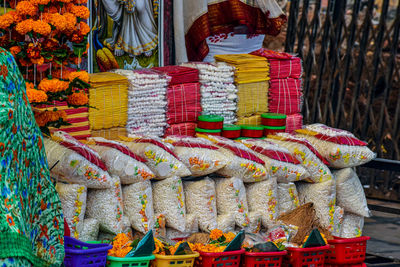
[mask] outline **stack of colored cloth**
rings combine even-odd
[[[237,90],[234,81],[234,67],[222,62],[216,63],[191,62],[183,64],[185,66],[195,68],[199,70],[199,79],[201,86],[201,99],[202,115],[216,115],[224,117],[224,121],[231,124],[236,122],[237,98]]]
[[[287,114],[287,126],[286,131],[291,131],[302,127],[302,118],[300,113],[302,104],[302,82],[301,78],[302,72],[302,62],[299,58],[287,53],[271,51],[263,48],[251,53],[253,55],[263,57],[267,59],[270,65],[270,78],[271,76],[268,98],[268,104],[269,112]]]
[[[89,124],[89,110],[87,107],[73,108],[69,108],[66,101],[53,101],[52,105],[42,105],[37,107],[37,109],[43,111],[48,110],[52,110],[56,108],[61,111],[65,111],[67,115],[67,122],[71,124],[67,126],[62,126],[58,129],[70,134],[70,135],[79,140],[84,140],[91,136],[91,132]]]
[[[259,124],[260,120],[260,114],[268,111],[268,95],[269,65],[267,59],[263,57],[247,54],[239,54],[235,55],[216,55],[215,60],[225,62],[235,67],[235,82],[238,92],[237,94],[238,98],[237,110],[238,124],[245,124],[249,122],[253,124]]]
[[[96,108],[89,108],[89,113],[90,129],[95,130],[108,129],[116,127],[125,127],[127,122],[128,87],[128,80],[123,76],[113,73],[96,73],[94,74],[90,74],[90,81],[91,87],[89,90],[89,105]]]
[[[164,67],[159,67],[151,69],[154,71],[169,78],[169,82],[167,92],[167,110],[166,114],[167,122],[169,126],[166,130],[165,135],[177,134],[182,135],[190,135],[194,136],[194,131],[196,127],[195,123],[202,110],[201,105],[201,99],[199,79],[199,72],[197,69],[181,66],[166,66]]]
[[[122,70],[121,69],[112,71],[126,77],[129,82],[128,107],[128,115],[126,127],[128,135],[133,134],[153,136],[163,136],[166,125],[167,127],[166,116],[167,102],[166,98],[168,82],[168,78],[166,76],[149,69],[130,71],[132,70]]]

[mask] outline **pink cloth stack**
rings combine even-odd
[[[201,98],[199,78],[199,72],[197,69],[180,66],[167,66],[163,67],[153,68],[153,70],[164,74],[170,77],[169,86],[167,92],[167,98],[168,106],[166,115],[167,117],[167,122],[170,127],[166,130],[165,135],[177,134],[182,135],[194,135],[195,133],[193,125],[196,121],[202,110],[201,105]]]
[[[285,78],[287,79],[274,79],[270,80],[270,85],[268,95],[268,104],[269,112],[275,113],[279,113],[289,115],[301,112],[301,98],[302,94],[301,89],[301,79]]]
[[[297,129],[301,129],[303,125],[303,116],[300,114],[291,114],[293,115],[288,115],[286,119],[286,132],[290,133]]]

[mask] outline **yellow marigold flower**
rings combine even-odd
[[[19,34],[24,35],[29,32],[32,31],[33,27],[33,23],[35,22],[31,19],[27,19],[27,20],[22,21],[17,24],[16,26],[16,30]]]
[[[69,75],[69,81],[73,81],[76,78],[78,78],[83,81],[87,83],[89,83],[89,74],[85,71],[74,71],[76,72],[71,72]]]
[[[230,242],[234,239],[236,235],[234,233],[230,232],[225,234],[224,235],[226,239],[226,242]]]
[[[48,36],[51,32],[51,27],[48,23],[38,20],[39,21],[34,21],[33,27],[33,31],[44,36]]]
[[[77,106],[82,106],[87,104],[89,100],[87,94],[83,92],[75,93],[77,92],[73,93],[73,94],[68,96],[67,101],[70,105]]]
[[[21,15],[26,15],[33,16],[37,14],[38,10],[38,8],[33,4],[29,1],[22,1],[18,3],[16,7],[16,11]]]

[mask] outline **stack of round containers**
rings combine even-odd
[[[271,135],[273,135],[280,132],[285,132],[286,126],[286,116],[285,114],[271,113],[262,113],[261,116],[262,124],[264,128],[264,136]]]
[[[199,115],[197,121],[197,126],[199,126],[195,129],[196,133],[203,134],[214,135],[221,136],[221,134],[223,126],[224,119],[222,116],[214,115]]]

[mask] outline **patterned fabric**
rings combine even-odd
[[[0,255],[1,263],[8,263],[20,261],[29,261],[34,266],[61,266],[64,256],[63,238],[64,234],[63,217],[60,200],[51,181],[46,156],[44,149],[42,135],[36,123],[25,92],[25,83],[12,55],[0,47],[0,63],[1,67],[0,84],[0,179]],[[17,266],[30,266],[23,264]]]
[[[27,260],[25,258],[19,257],[14,257],[16,258],[12,258],[0,259],[0,267],[20,267],[22,266],[27,267],[32,266],[32,263],[31,263]]]

